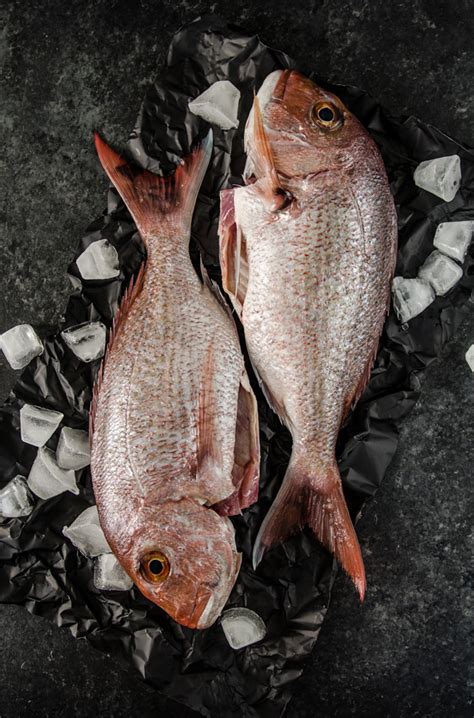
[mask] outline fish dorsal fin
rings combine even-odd
[[[136,277],[132,276],[113,319],[112,326],[110,331],[106,350],[97,375],[93,388],[89,414],[89,433],[90,441],[92,441],[97,404],[106,364],[118,335],[135,300],[140,293],[143,287],[146,270],[146,259],[140,267]]]
[[[241,229],[237,224],[235,216],[234,199],[234,192],[239,190],[228,189],[221,192],[221,206],[219,227],[220,257],[223,287],[230,298],[240,318],[247,290],[248,280],[248,262],[246,242]]]

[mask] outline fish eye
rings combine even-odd
[[[327,102],[319,102],[314,105],[311,110],[311,118],[312,122],[318,125],[321,129],[330,130],[335,130],[342,126],[343,122],[343,116],[340,110],[334,104]]]
[[[140,570],[145,579],[153,583],[158,583],[166,579],[170,571],[170,565],[166,556],[161,551],[152,551],[145,555],[140,562]]]

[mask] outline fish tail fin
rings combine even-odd
[[[316,537],[335,557],[353,581],[362,601],[364,597],[366,585],[364,565],[358,540],[350,517],[342,490],[339,473],[336,463],[331,466],[324,477],[315,477],[314,472],[305,471],[298,465],[290,462],[284,481],[275,499],[260,528],[253,550],[253,560],[254,568],[258,565],[267,549],[300,531],[304,525],[309,525]]]
[[[196,199],[212,153],[212,130],[205,138],[177,167],[171,175],[162,177],[129,163],[103,140],[97,132],[94,133],[95,144],[99,159],[104,170],[124,201],[132,216],[142,237],[146,238],[162,230],[164,217],[173,216],[181,221],[183,228],[189,229]]]

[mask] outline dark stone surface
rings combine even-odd
[[[2,165],[0,175],[1,256],[0,332],[19,322],[53,324],[61,313],[69,288],[64,272],[85,226],[103,209],[106,182],[92,151],[91,132],[96,126],[115,142],[122,143],[133,124],[143,91],[163,60],[172,32],[182,23],[209,9],[243,25],[331,80],[351,82],[367,89],[394,112],[412,113],[473,144],[471,88],[474,76],[472,3],[462,0],[452,3],[421,0],[342,2],[301,1],[290,8],[280,0],[236,3],[230,2],[95,0],[26,2],[4,0],[0,8],[1,116]],[[446,348],[441,362],[431,369],[419,404],[404,424],[399,452],[377,497],[367,506],[358,528],[370,583],[366,602],[360,607],[346,578],[337,578],[332,603],[313,656],[297,686],[287,716],[472,716],[467,685],[469,657],[468,533],[472,504],[469,500],[472,455],[472,379],[463,354],[474,338],[473,312],[455,340]],[[192,714],[163,700],[130,671],[126,672],[86,643],[16,607],[0,606],[0,715],[5,718],[16,716],[147,716],[163,714],[185,717]],[[16,377],[0,358],[0,392],[5,397]]]

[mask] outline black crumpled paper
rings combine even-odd
[[[251,544],[283,477],[291,446],[289,435],[272,413],[255,386],[259,400],[262,450],[261,494],[258,503],[233,520],[244,559],[242,569],[227,606],[247,606],[263,617],[269,633],[261,643],[236,652],[229,648],[219,623],[203,632],[182,628],[136,591],[99,593],[92,584],[93,563],[78,553],[62,535],[62,528],[94,501],[88,468],[78,472],[80,496],[66,493],[47,501],[37,500],[33,514],[23,519],[0,519],[0,602],[23,604],[29,611],[70,627],[75,636],[85,636],[96,647],[134,665],[150,685],[207,716],[281,716],[290,696],[290,683],[301,674],[305,658],[312,650],[326,611],[333,575],[333,561],[307,531],[270,552],[255,574],[250,565]],[[228,79],[242,91],[239,129],[224,131],[214,128],[214,156],[200,193],[193,222],[191,257],[197,262],[200,250],[210,274],[219,278],[217,230],[219,189],[240,183],[244,164],[243,129],[253,96],[267,74],[275,69],[296,66],[284,53],[270,49],[257,38],[214,17],[205,17],[176,32],[165,66],[156,83],[148,90],[128,147],[128,155],[144,167],[167,174],[209,125],[189,112],[186,104],[216,80]],[[474,260],[469,255],[460,284],[403,327],[392,312],[386,322],[378,357],[367,389],[339,436],[339,459],[345,490],[354,518],[379,485],[396,449],[399,423],[417,401],[426,367],[436,358],[459,324],[473,284]],[[375,100],[354,87],[333,86],[316,77],[318,82],[336,93],[369,130],[381,149],[397,205],[400,235],[397,274],[411,278],[430,252],[435,229],[440,221],[474,219],[474,151],[415,118],[391,118]],[[91,389],[100,362],[82,364],[65,346],[58,331],[45,337],[45,352],[26,368],[0,412],[0,487],[18,473],[27,476],[37,449],[21,442],[19,431],[19,410],[25,401],[64,412],[64,425],[86,430]],[[68,269],[73,286],[60,329],[89,320],[102,320],[109,328],[122,293],[144,258],[144,250],[134,225],[114,189],[109,190],[107,212],[90,226],[79,246],[77,255],[98,238],[107,238],[119,252],[121,273],[117,280],[82,281],[74,261]],[[411,177],[419,161],[455,153],[461,157],[463,186],[450,204],[417,188]],[[55,450],[59,431],[46,444]]]

